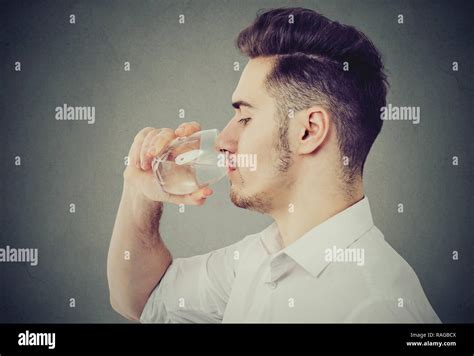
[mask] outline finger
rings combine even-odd
[[[200,205],[204,204],[206,200],[209,196],[213,194],[212,189],[208,187],[204,187],[195,192],[185,195],[180,195],[168,194],[167,201],[175,204],[194,205]]]
[[[176,138],[176,135],[175,135],[173,130],[168,128],[161,130],[160,134],[153,138],[152,142],[150,144],[150,152],[155,155],[157,155],[161,154],[170,142]]]
[[[199,189],[199,190],[190,194],[188,194],[183,197],[182,197],[184,205],[200,205],[204,204],[207,198],[213,193],[211,189],[207,187],[205,188]]]
[[[154,129],[156,130],[149,131],[142,143],[142,145],[140,151],[140,160],[141,168],[145,170],[148,168],[145,161],[146,161],[146,156],[150,150],[150,145],[154,137],[155,137],[163,130],[161,129]]]
[[[195,121],[191,122],[187,122],[180,124],[176,130],[175,129],[175,134],[180,137],[183,136],[188,136],[192,134],[201,130],[201,127],[199,123]]]
[[[135,137],[129,152],[129,162],[135,166],[135,167],[140,168],[140,152],[143,141],[148,133],[149,132],[155,129],[151,127],[146,127],[138,132]]]
[[[149,170],[152,166],[152,162],[155,157],[160,155],[164,149],[168,146],[170,142],[174,140],[176,137],[173,130],[165,128],[160,131],[157,135],[151,138],[148,147],[141,158],[141,168],[144,170]]]

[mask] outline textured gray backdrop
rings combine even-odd
[[[39,264],[36,268],[25,264],[0,263],[0,322],[119,322],[124,321],[109,307],[106,274],[107,250],[122,187],[123,159],[136,132],[145,126],[174,127],[183,121],[198,120],[206,128],[223,128],[232,114],[230,98],[240,76],[232,67],[236,60],[244,67],[246,60],[234,47],[233,42],[239,31],[253,20],[258,9],[285,6],[301,6],[314,9],[335,20],[356,26],[372,39],[384,55],[391,85],[388,101],[393,105],[421,106],[421,123],[386,122],[366,165],[366,191],[371,203],[376,223],[387,239],[415,269],[434,308],[444,322],[474,322],[472,194],[472,151],[473,36],[470,18],[474,6],[457,1],[291,1],[1,1],[1,143],[2,185],[0,246],[39,248]],[[188,207],[185,214],[179,214],[176,206],[166,206],[161,232],[175,257],[195,255],[230,244],[267,226],[270,218],[233,207],[228,198],[228,182],[222,181],[217,186],[217,194],[203,207]],[[55,121],[54,108],[63,104],[96,107],[96,123]],[[14,72],[15,61],[21,61],[22,72]],[[179,108],[185,108],[186,120],[178,118]],[[397,214],[398,202],[404,203],[405,213]],[[124,61],[131,62],[131,72],[123,71]],[[459,72],[451,71],[453,61],[459,61]],[[404,14],[404,25],[397,24],[397,14]],[[76,203],[76,214],[69,213],[69,203]],[[14,158],[21,155],[22,166],[14,166]],[[459,167],[451,164],[453,155],[459,156]],[[76,25],[69,24],[69,14],[76,15]],[[76,298],[76,308],[69,308],[69,298]],[[179,14],[185,14],[185,24],[178,24]],[[452,259],[453,250],[460,252],[458,261]]]

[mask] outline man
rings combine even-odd
[[[108,274],[111,302],[114,309],[127,318],[144,322],[440,322],[426,297],[414,271],[390,246],[373,223],[368,199],[364,195],[362,175],[367,154],[381,129],[380,108],[385,105],[386,79],[379,53],[367,37],[352,27],[333,22],[311,10],[297,8],[271,10],[259,15],[253,24],[239,33],[237,47],[250,58],[232,98],[235,114],[218,137],[217,147],[229,156],[255,154],[258,158],[258,168],[230,167],[228,173],[231,186],[230,198],[236,206],[269,215],[276,221],[263,231],[246,237],[233,245],[200,256],[172,259],[159,233],[160,219],[164,202],[201,205],[213,191],[207,187],[186,196],[171,195],[159,190],[151,170],[152,159],[176,136],[187,136],[201,128],[196,122],[183,124],[177,130],[146,128],[137,134],[129,154],[132,163],[124,171],[124,187],[111,242],[108,260]],[[124,251],[128,251],[133,258],[124,260]]]

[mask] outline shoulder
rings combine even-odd
[[[375,225],[371,230],[350,247],[363,249],[364,253],[364,261],[363,266],[353,268],[353,273],[357,275],[360,282],[367,292],[367,296],[354,310],[353,315],[357,315],[364,320],[369,316],[385,315],[386,319],[395,322],[430,322],[435,323],[440,321],[431,306],[426,296],[416,273],[403,257],[385,240],[381,231]]]
[[[364,250],[364,262],[362,267],[359,272],[363,275],[369,288],[376,289],[378,293],[383,293],[383,291],[389,295],[397,294],[402,295],[410,294],[420,287],[419,280],[414,270],[407,262],[385,239],[383,233],[375,226],[370,230],[351,247]]]

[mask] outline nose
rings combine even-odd
[[[236,123],[235,120],[231,119],[225,128],[221,131],[216,140],[216,149],[221,152],[225,152],[227,151],[230,153],[235,153],[237,149],[238,144],[239,128]]]

